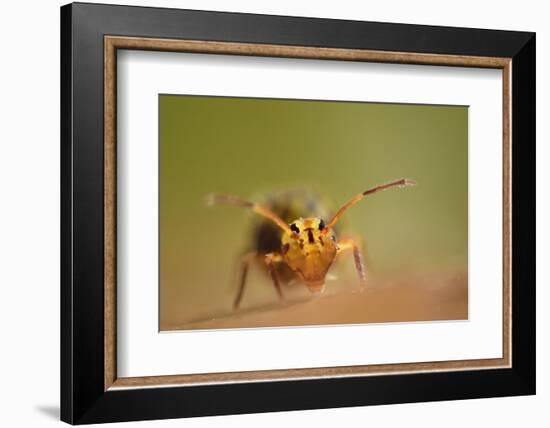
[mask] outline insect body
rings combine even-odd
[[[247,208],[261,216],[270,223],[273,232],[273,225],[278,232],[278,242],[266,245],[259,241],[256,250],[244,256],[242,266],[239,291],[234,302],[234,309],[239,306],[244,290],[249,265],[254,259],[259,259],[263,262],[271,277],[275,288],[281,298],[283,297],[281,289],[281,276],[289,274],[299,278],[312,293],[323,292],[326,276],[337,255],[350,250],[353,252],[356,268],[359,278],[360,286],[364,287],[366,283],[366,276],[363,258],[359,243],[353,239],[346,239],[338,241],[334,232],[334,227],[346,210],[357,203],[367,195],[394,187],[402,187],[416,184],[413,180],[401,179],[372,188],[358,194],[343,205],[327,224],[321,217],[299,217],[288,223],[288,211],[285,215],[275,212],[280,211],[269,207],[244,200],[234,195],[218,194],[210,194],[207,200],[208,205],[225,204]],[[268,227],[264,232],[270,232]]]

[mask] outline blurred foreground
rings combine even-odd
[[[468,316],[468,293],[467,272],[447,272],[425,275],[410,275],[389,279],[371,279],[367,288],[361,292],[358,287],[349,287],[334,290],[328,282],[325,292],[317,296],[309,294],[302,284],[295,284],[285,289],[285,300],[281,301],[274,295],[272,302],[255,305],[246,305],[234,311],[230,310],[222,311],[214,316],[173,325],[163,325],[162,330],[212,329],[320,325],[449,320],[466,320]]]

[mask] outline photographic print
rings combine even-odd
[[[160,331],[459,320],[468,319],[468,106],[398,104],[292,99],[273,99],[162,94],[159,98],[159,203]]]

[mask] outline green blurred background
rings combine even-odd
[[[467,272],[468,192],[468,107],[218,97],[159,95],[160,153],[160,330],[184,328],[187,322],[231,314],[231,305],[237,289],[239,260],[250,240],[251,214],[235,207],[205,207],[204,196],[211,192],[233,193],[255,201],[267,192],[305,186],[318,192],[336,208],[357,193],[375,185],[403,177],[417,180],[417,187],[390,190],[369,197],[347,212],[343,221],[341,235],[360,237],[364,242],[369,272],[373,278],[387,278],[422,273]],[[277,298],[262,271],[251,272],[243,303],[249,306]],[[345,262],[335,269],[338,283],[356,282],[352,264]],[[390,310],[387,321],[393,321]]]

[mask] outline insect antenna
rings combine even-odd
[[[334,226],[346,210],[354,205],[368,195],[382,191],[394,187],[403,187],[416,185],[416,181],[404,178],[384,184],[371,188],[357,195],[344,204],[336,213],[332,219],[328,224],[323,230],[322,233],[325,234]]]
[[[237,196],[228,194],[220,194],[212,193],[207,195],[205,201],[208,206],[219,205],[229,205],[251,209],[252,211],[269,220],[291,236],[295,236],[295,234],[285,222],[278,216],[270,210],[262,206],[252,202],[244,200]]]

